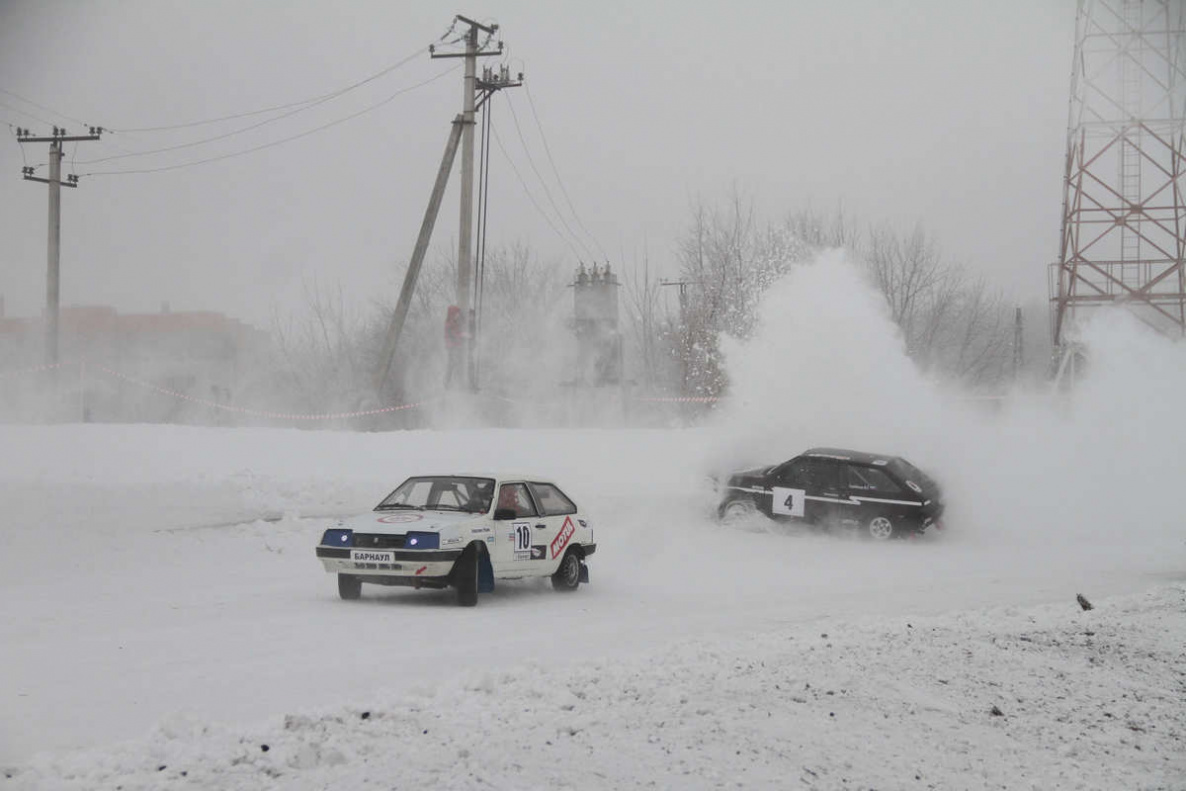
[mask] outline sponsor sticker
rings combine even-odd
[[[547,545],[532,545],[530,551],[530,559],[535,560],[542,560],[547,558]]]
[[[421,514],[394,514],[379,518],[376,522],[387,524],[395,524],[419,521],[423,518]]]
[[[554,560],[567,546],[575,532],[575,525],[571,517],[566,517],[561,529],[550,545],[550,556]]]
[[[531,559],[531,553],[523,551],[516,551],[514,554],[514,560],[519,561],[526,561]]]
[[[388,551],[351,550],[351,560],[356,562],[379,563],[390,563],[394,561],[394,552]]]

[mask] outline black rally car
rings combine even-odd
[[[933,479],[902,458],[834,448],[814,448],[782,464],[735,473],[727,481],[718,510],[721,520],[728,522],[759,512],[774,520],[799,522],[825,529],[842,528],[858,529],[871,538],[882,540],[919,534],[930,528],[943,529],[940,520],[943,510],[940,489]]]

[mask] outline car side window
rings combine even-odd
[[[848,465],[846,475],[849,490],[857,493],[880,494],[901,494],[900,487],[885,473],[877,468]]]
[[[795,488],[801,488],[813,493],[836,490],[837,484],[837,471],[834,464],[816,459],[805,458],[796,460],[783,468],[779,475],[779,482]]]
[[[805,459],[797,459],[785,464],[777,471],[775,476],[778,483],[801,488],[806,488],[809,481],[811,462]]]
[[[509,509],[515,511],[515,518],[538,516],[537,510],[525,483],[509,483],[500,485],[497,509]]]
[[[530,488],[536,499],[544,516],[552,516],[574,514],[578,511],[576,505],[554,485],[545,483],[531,483]]]
[[[810,474],[811,484],[809,489],[825,493],[836,493],[841,485],[839,465],[833,461],[821,460],[814,460]]]

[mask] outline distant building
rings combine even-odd
[[[166,302],[158,314],[121,314],[109,306],[64,306],[59,313],[59,357],[65,369],[85,361],[88,367],[87,388],[95,390],[92,399],[96,408],[112,414],[98,415],[95,419],[168,419],[179,409],[178,398],[170,399],[157,392],[153,398],[130,397],[128,381],[115,378],[106,368],[145,383],[196,398],[220,402],[230,401],[246,376],[252,372],[270,340],[267,333],[221,313],[206,311],[172,312]],[[6,317],[0,311],[0,372],[36,366],[44,360],[45,318]],[[117,401],[138,403],[135,416],[128,416]],[[125,397],[114,398],[116,389],[124,391]]]

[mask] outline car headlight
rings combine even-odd
[[[353,545],[353,531],[349,529],[332,528],[324,531],[321,541],[322,545],[341,547],[349,547]]]
[[[410,549],[424,550],[431,549],[438,549],[440,540],[439,534],[434,532],[419,532],[411,531],[406,534],[405,548]]]

